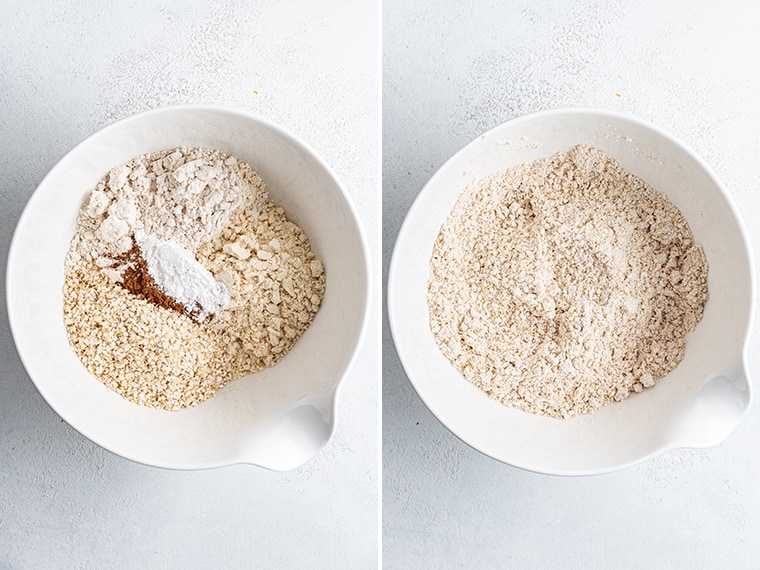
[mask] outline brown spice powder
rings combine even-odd
[[[127,265],[122,274],[122,280],[119,284],[131,293],[160,307],[173,310],[188,315],[185,305],[164,292],[158,285],[150,274],[139,245],[133,241],[133,247],[126,252],[118,256],[116,265]]]

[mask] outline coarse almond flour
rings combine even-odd
[[[680,211],[667,199],[602,151],[583,144],[528,164],[522,164],[473,183],[463,191],[441,229],[433,249],[427,295],[431,330],[441,351],[468,380],[505,405],[533,413],[561,418],[590,413],[653,385],[682,361],[686,336],[701,319],[707,298],[707,261]]]
[[[181,147],[137,157],[111,170],[90,193],[80,211],[75,234],[65,262],[64,321],[72,349],[95,378],[134,403],[166,410],[179,410],[202,402],[234,379],[276,364],[292,347],[313,320],[325,292],[324,266],[315,256],[303,231],[271,200],[262,179],[246,163],[215,149]]]

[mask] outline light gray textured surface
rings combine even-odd
[[[336,436],[316,458],[291,473],[275,473],[244,465],[202,472],[171,472],[139,465],[105,452],[66,425],[42,400],[23,369],[11,339],[5,307],[5,265],[12,232],[25,203],[46,172],[77,142],[110,122],[153,107],[182,103],[210,103],[262,114],[302,137],[331,165],[348,190],[361,216],[376,268],[379,230],[378,211],[377,6],[375,2],[245,2],[196,0],[161,9],[146,1],[127,3],[50,2],[10,0],[0,6],[0,200],[0,456],[0,568],[371,568],[377,564],[378,404],[377,305],[355,365],[342,387]]]
[[[453,153],[490,127],[525,113],[556,107],[589,106],[623,111],[653,122],[687,143],[712,166],[730,191],[744,217],[756,252],[760,251],[758,180],[760,176],[760,114],[755,100],[760,88],[760,42],[756,30],[760,7],[750,2],[500,2],[446,2],[385,0],[383,8],[383,266],[386,275],[393,245],[405,214],[429,177]],[[716,449],[672,451],[638,466],[609,475],[568,479],[529,473],[499,463],[466,446],[447,431],[421,403],[400,366],[384,316],[383,353],[383,563],[386,568],[755,568],[760,567],[760,488],[760,457],[757,440],[760,418],[757,402],[734,434]],[[758,387],[760,362],[756,351],[750,351],[750,369]],[[758,342],[758,317],[751,344]]]

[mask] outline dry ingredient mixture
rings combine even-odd
[[[592,147],[580,144],[566,151],[483,178],[464,190],[441,229],[432,253],[428,291],[431,330],[441,351],[465,377],[501,403],[533,413],[562,418],[589,413],[651,386],[677,366],[684,356],[685,337],[701,320],[707,297],[707,261],[680,211],[663,195],[620,166],[617,160]]]
[[[192,406],[208,398],[232,380],[278,363],[311,323],[321,303],[325,288],[324,267],[312,252],[306,235],[272,202],[261,178],[244,162],[214,149],[181,147],[137,157],[111,170],[97,185],[81,208],[76,231],[65,262],[64,319],[72,349],[91,373],[131,402],[172,411]]]

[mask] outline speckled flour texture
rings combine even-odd
[[[238,377],[275,365],[291,348],[312,321],[320,305],[325,287],[324,268],[312,251],[307,237],[270,198],[263,181],[246,163],[218,150],[198,148],[178,148],[141,156],[112,169],[91,192],[81,210],[76,231],[66,261],[64,293],[64,320],[72,349],[95,378],[134,403],[172,411],[198,404]]]
[[[561,418],[590,413],[653,385],[682,361],[686,336],[701,319],[707,296],[707,261],[680,211],[663,195],[621,167],[615,159],[590,146],[578,145],[564,152],[501,172],[476,182],[464,190],[442,228],[433,248],[428,289],[431,329],[441,351],[465,377],[503,404],[534,413]]]

